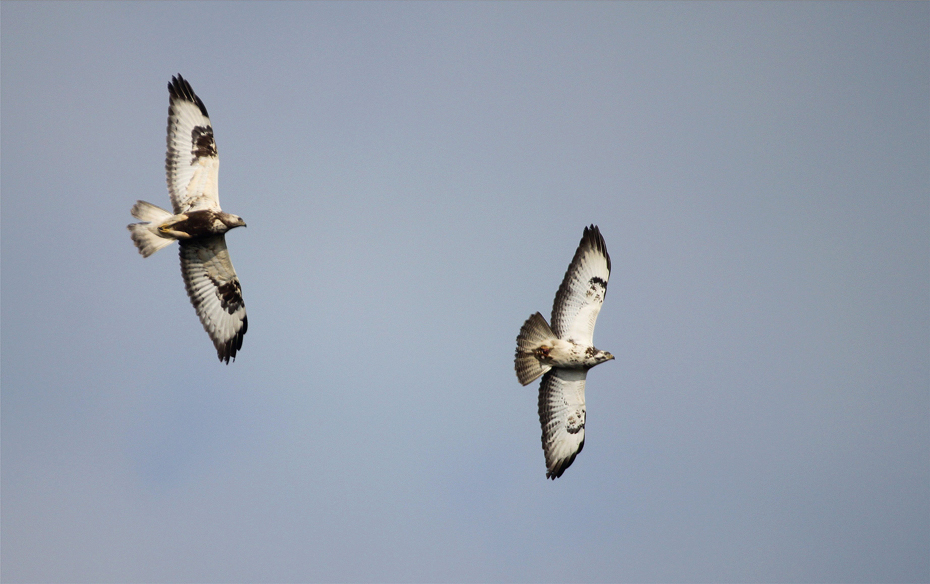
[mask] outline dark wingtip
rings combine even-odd
[[[585,227],[581,242],[583,245],[586,241],[589,246],[603,253],[606,259],[608,271],[611,269],[610,257],[607,251],[606,243],[597,225],[592,224],[588,227]]]
[[[219,360],[228,365],[231,358],[234,363],[238,351],[241,349],[244,336],[248,328],[248,319],[246,314],[242,322],[242,327],[235,336],[225,343],[216,345]]]
[[[196,104],[204,116],[209,118],[206,108],[203,102],[194,92],[189,82],[182,77],[180,73],[176,76],[172,76],[172,81],[168,85],[169,93],[172,102],[176,100],[186,100]]]
[[[566,469],[570,467],[579,453],[583,450],[584,444],[584,440],[582,440],[577,451],[551,469],[547,469],[546,478],[554,480],[562,476]]]

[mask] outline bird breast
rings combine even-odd
[[[161,226],[160,230],[179,239],[188,239],[224,233],[230,229],[212,210],[201,210],[189,212],[174,216]]]
[[[539,360],[553,367],[564,368],[590,368],[601,362],[597,357],[600,352],[595,347],[578,343],[570,339],[557,339],[537,350],[537,356]]]

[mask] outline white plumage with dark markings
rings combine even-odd
[[[528,318],[520,330],[515,355],[515,371],[521,384],[526,385],[543,376],[539,391],[538,411],[542,430],[541,438],[547,466],[547,478],[554,479],[561,476],[584,446],[586,414],[584,390],[587,372],[591,367],[615,358],[610,353],[594,348],[593,333],[597,317],[605,299],[610,272],[610,261],[605,242],[597,226],[585,227],[581,242],[557,292],[553,306],[551,328],[539,311]]]
[[[133,241],[142,255],[148,257],[174,241],[179,241],[182,274],[189,297],[204,328],[213,342],[220,360],[228,364],[241,348],[248,324],[240,283],[230,260],[224,234],[231,229],[246,225],[242,218],[222,211],[219,204],[218,191],[218,173],[219,161],[211,123],[205,106],[186,80],[178,74],[168,86],[170,99],[167,135],[166,177],[173,213],[141,200],[132,207],[131,214],[142,222],[128,225]]]

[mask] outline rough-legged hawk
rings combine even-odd
[[[552,328],[538,311],[523,324],[518,336],[515,357],[515,371],[521,384],[526,385],[543,375],[538,397],[538,410],[542,431],[542,442],[547,468],[547,478],[557,479],[572,463],[584,445],[586,412],[584,391],[587,371],[594,366],[615,358],[609,353],[593,347],[593,334],[595,323],[605,297],[610,271],[610,261],[605,242],[597,227],[593,225],[585,229],[582,239],[556,295],[552,311]]]
[[[221,212],[218,196],[218,171],[219,161],[212,128],[205,106],[186,80],[179,75],[168,85],[170,100],[167,133],[166,174],[173,213],[141,200],[131,208],[132,215],[144,222],[128,225],[133,241],[143,256],[147,257],[176,240],[179,241],[182,274],[189,297],[205,329],[215,345],[220,360],[228,363],[241,347],[248,323],[239,281],[229,257],[224,234],[229,230],[246,224],[239,216]]]

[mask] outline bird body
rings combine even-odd
[[[605,298],[610,271],[610,260],[604,240],[598,228],[593,225],[584,230],[583,237],[558,291],[553,306],[551,327],[538,311],[525,321],[518,335],[515,356],[515,370],[520,384],[527,385],[542,376],[539,393],[538,410],[542,431],[541,439],[547,466],[547,478],[555,479],[562,475],[584,446],[584,432],[586,419],[585,388],[587,370],[614,358],[611,353],[597,349],[593,344],[593,332],[597,317]]]
[[[130,214],[146,223],[132,224],[130,228],[132,237],[143,256],[147,257],[176,240],[184,240],[213,235],[222,235],[234,227],[245,226],[245,222],[238,216],[210,209],[195,211],[174,215],[150,203],[143,201],[137,201]]]
[[[173,213],[145,201],[137,201],[130,213],[142,222],[127,225],[132,239],[142,256],[148,257],[175,241],[179,241],[182,274],[189,297],[204,327],[214,344],[220,360],[228,363],[241,347],[248,324],[240,283],[229,257],[224,234],[234,228],[246,225],[241,217],[223,212],[220,207],[217,188],[219,161],[211,123],[205,107],[188,82],[179,75],[168,85],[170,98],[166,161],[166,175]]]
[[[561,339],[554,334],[542,315],[537,312],[527,320],[518,337],[518,349],[516,354],[518,378],[523,385],[528,385],[551,368],[588,369],[613,358],[611,354],[600,350],[592,345],[577,341],[571,338]]]

